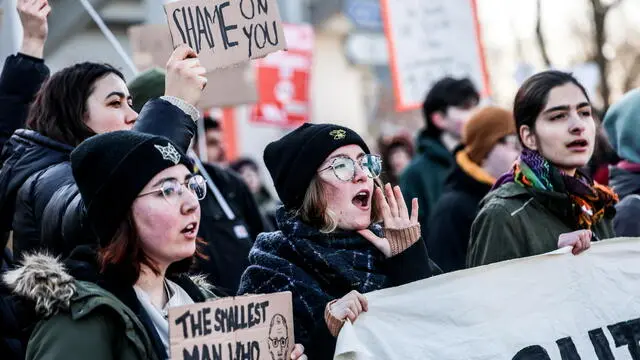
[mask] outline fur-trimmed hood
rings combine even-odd
[[[76,279],[72,276],[64,263],[58,258],[46,253],[36,253],[25,255],[20,267],[5,273],[2,277],[2,281],[11,289],[13,293],[34,303],[36,313],[40,316],[49,317],[59,312],[68,310],[72,299],[76,291]],[[205,275],[192,275],[188,277],[193,284],[207,293],[216,294],[216,288],[208,282]]]
[[[4,274],[2,279],[7,286],[17,295],[31,301],[35,304],[35,310],[37,314],[46,317],[54,315],[61,310],[68,310],[71,299],[74,294],[76,289],[74,279],[68,272],[64,264],[57,258],[46,253],[26,254],[21,266]]]

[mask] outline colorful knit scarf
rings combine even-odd
[[[494,189],[508,182],[514,182],[541,194],[550,193],[559,193],[567,195],[571,201],[572,208],[570,212],[573,216],[574,225],[579,229],[589,229],[596,223],[602,219],[606,210],[612,208],[619,200],[617,195],[609,188],[596,183],[578,170],[575,176],[566,175],[549,162],[536,151],[525,149],[511,171],[497,180]]]

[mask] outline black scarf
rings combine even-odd
[[[380,289],[385,286],[386,278],[382,269],[385,256],[368,241],[354,231],[336,231],[326,234],[304,223],[298,218],[289,216],[281,207],[276,215],[280,231],[259,235],[249,256],[250,265],[242,277],[239,294],[256,293],[272,293],[286,291],[292,291],[295,323],[295,332],[296,342],[301,343],[308,348],[318,327],[325,328],[323,314],[326,304],[332,300],[346,295],[349,291],[354,290],[365,293]],[[373,225],[369,228],[380,237],[382,231],[380,225]]]

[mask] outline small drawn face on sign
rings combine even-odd
[[[285,317],[280,314],[275,314],[270,323],[268,339],[268,346],[270,355],[272,360],[284,360],[288,359],[289,351],[289,345],[288,328]]]

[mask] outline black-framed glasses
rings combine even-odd
[[[356,161],[349,157],[341,156],[332,160],[329,166],[319,170],[319,172],[325,171],[329,169],[332,169],[335,175],[339,180],[346,181],[353,181],[356,175]],[[374,179],[380,176],[382,169],[382,161],[379,155],[366,154],[358,160],[358,164],[367,176],[368,177]]]
[[[288,343],[288,338],[283,337],[281,338],[270,338],[269,336],[269,340],[271,341],[271,346],[275,348],[280,347],[286,347]]]
[[[140,197],[152,194],[161,193],[168,202],[174,204],[178,203],[179,199],[183,194],[185,188],[199,200],[203,200],[206,195],[206,190],[207,188],[205,179],[200,175],[194,175],[182,183],[175,179],[168,179],[163,182],[160,187],[138,195]]]

